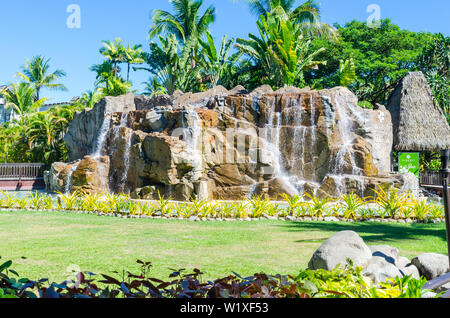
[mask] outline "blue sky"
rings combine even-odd
[[[39,54],[51,59],[52,68],[62,68],[68,73],[62,82],[69,88],[68,92],[43,91],[42,96],[49,97],[51,102],[66,101],[93,87],[95,75],[87,69],[93,64],[100,63],[102,59],[98,51],[101,46],[101,41],[121,37],[126,44],[143,44],[147,50],[147,32],[151,25],[150,15],[155,8],[170,10],[171,6],[168,0],[0,0],[2,11],[0,18],[1,35],[0,84],[18,81],[14,74],[19,71],[26,59]],[[415,31],[441,32],[450,36],[450,0],[430,0],[426,1],[410,0],[319,0],[322,6],[322,20],[327,23],[344,23],[355,19],[364,21],[368,18],[367,7],[371,4],[376,4],[381,8],[381,18],[390,18],[403,28]],[[244,0],[204,0],[206,5],[215,5],[217,13],[217,19],[211,30],[218,42],[225,33],[230,37],[246,37],[248,33],[255,31],[255,17],[250,13]],[[65,22],[70,14],[65,11],[70,4],[78,4],[81,9],[81,29],[68,29]],[[134,88],[139,90],[143,81],[147,80],[148,74],[143,71],[132,74],[131,78],[134,83]]]

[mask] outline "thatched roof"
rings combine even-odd
[[[439,151],[445,149],[450,149],[450,127],[442,110],[434,100],[431,88],[422,72],[410,72],[400,81],[395,90],[390,96],[387,109],[391,112],[394,131],[394,150],[399,151]]]

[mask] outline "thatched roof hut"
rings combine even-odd
[[[410,72],[400,81],[395,90],[390,96],[387,109],[391,112],[394,131],[394,150],[399,151],[440,151],[444,149],[450,149],[450,128],[443,111],[435,101],[430,87],[423,73],[421,72]]]

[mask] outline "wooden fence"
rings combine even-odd
[[[14,190],[18,191],[23,190],[30,190],[41,189],[45,188],[44,177],[44,172],[47,167],[45,164],[35,163],[26,163],[22,164],[15,163],[11,164],[0,164],[0,190],[8,190],[6,191]]]
[[[18,178],[25,179],[30,179],[43,178],[46,165],[44,164],[31,163],[21,164],[13,163],[15,164],[0,164],[0,179],[3,180],[20,179]]]
[[[423,186],[427,185],[430,186],[442,186],[442,179],[439,173],[437,172],[425,172],[420,174],[420,184]]]

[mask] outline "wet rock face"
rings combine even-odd
[[[176,92],[171,96],[162,95],[153,97],[127,95],[114,98],[105,98],[92,109],[76,114],[65,137],[71,160],[79,160],[72,164],[55,163],[46,178],[50,190],[83,187],[92,192],[108,188],[112,191],[130,193],[137,198],[157,198],[159,194],[179,200],[188,200],[192,197],[207,199],[243,199],[255,195],[276,199],[284,193],[291,195],[306,193],[332,197],[347,192],[366,193],[367,186],[375,184],[395,184],[397,178],[389,174],[392,143],[392,126],[389,112],[383,106],[376,110],[364,110],[358,107],[356,97],[346,88],[317,91],[306,89],[288,88],[275,92],[267,85],[250,92],[239,86],[230,92],[219,86],[209,91],[197,94]],[[99,179],[108,186],[99,186]],[[77,162],[81,167],[72,171]]]
[[[47,188],[47,191],[65,193],[69,191],[73,192],[76,191],[87,193],[99,193],[109,189],[108,179],[110,166],[110,158],[106,156],[95,158],[91,156],[86,156],[82,159],[69,164],[56,163],[52,165],[51,170],[45,174],[45,180]]]

